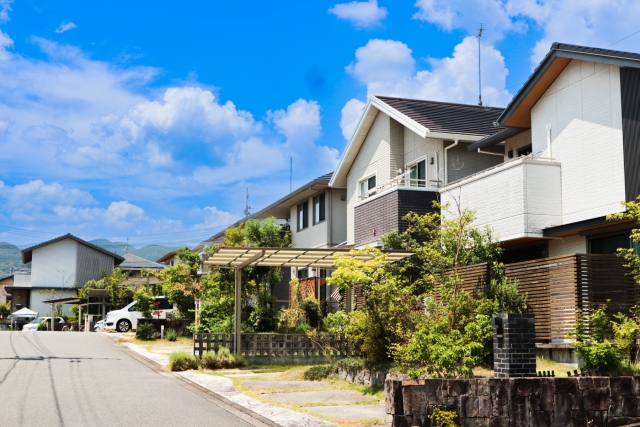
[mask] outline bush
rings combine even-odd
[[[173,342],[177,340],[177,333],[174,328],[170,328],[166,331],[165,335],[165,338],[169,341]]]
[[[144,318],[152,318],[153,305],[154,297],[148,293],[146,291],[144,287],[140,287],[134,295],[134,299],[136,302],[135,309],[141,313]]]
[[[311,331],[312,327],[306,323],[302,323],[299,325],[294,329],[293,329],[292,333],[297,334],[306,334],[310,329]]]
[[[313,366],[309,368],[304,372],[303,377],[305,380],[318,381],[327,378],[331,374],[335,372],[335,367],[332,365],[319,365],[317,366]]]
[[[200,360],[200,366],[204,369],[210,369],[212,370],[217,369],[218,365],[217,358],[215,351],[206,351],[202,356]]]
[[[239,354],[235,354],[233,355],[232,355],[234,367],[236,368],[240,368],[246,366],[247,363],[245,357]]]
[[[183,371],[198,368],[198,363],[196,357],[189,353],[182,351],[178,351],[180,352],[175,352],[170,355],[169,367],[171,371]]]
[[[157,337],[157,332],[155,329],[154,325],[149,323],[139,324],[136,331],[136,338],[143,340],[155,340]]]
[[[326,317],[323,320],[323,330],[328,333],[333,334],[344,334],[347,325],[349,320],[348,315],[343,311],[339,311],[335,313],[328,313]]]
[[[234,368],[234,360],[233,356],[230,351],[228,347],[220,347],[217,354],[217,359],[218,367],[224,369]]]
[[[355,358],[344,358],[346,359],[339,360],[336,364],[338,368],[349,370],[362,370],[366,368],[365,363],[363,359]]]
[[[46,321],[42,321],[38,324],[37,331],[46,331],[48,330],[48,326]]]
[[[320,325],[321,317],[321,312],[320,307],[317,301],[310,297],[304,300],[300,305],[300,308],[304,311],[307,322],[312,328],[316,328]]]

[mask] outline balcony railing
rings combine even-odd
[[[409,170],[374,188],[359,196],[359,200],[364,200],[374,195],[385,191],[395,187],[413,187],[434,188],[438,188],[442,186],[442,182],[439,180],[435,180],[411,178],[411,171]]]

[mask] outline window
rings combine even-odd
[[[375,189],[376,185],[376,176],[374,175],[370,177],[359,182],[360,188],[360,196],[366,196],[369,190]]]
[[[521,156],[526,156],[532,154],[532,147],[530,144],[529,146],[523,147],[517,150],[517,154],[519,158]]]
[[[325,220],[325,194],[327,193],[323,193],[318,195],[313,198],[314,212],[314,225]]]
[[[426,187],[426,160],[424,159],[414,164],[409,166],[409,186]]]
[[[308,202],[306,201],[302,203],[301,203],[297,206],[298,214],[298,223],[297,227],[298,231],[305,229],[308,227]]]
[[[309,277],[309,270],[308,268],[304,268],[302,269],[298,269],[297,274],[298,279],[303,279]]]

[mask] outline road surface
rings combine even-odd
[[[118,426],[139,427],[221,426],[226,427],[265,426],[256,420],[192,388],[168,373],[160,373],[130,356],[126,351],[98,333],[60,332],[3,332],[0,337],[0,427],[38,427],[45,426],[76,427],[114,427]]]

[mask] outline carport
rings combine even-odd
[[[332,269],[334,265],[334,256],[340,254],[364,261],[374,259],[373,255],[367,254],[354,256],[349,249],[337,248],[322,249],[304,248],[271,248],[249,247],[221,247],[213,254],[204,259],[204,265],[216,268],[230,268],[235,270],[234,341],[234,350],[239,353],[241,346],[241,291],[242,269],[248,266],[286,267]],[[386,263],[397,262],[414,254],[409,251],[382,251],[386,258]]]
[[[52,305],[51,312],[52,319],[55,318],[54,313],[54,308],[56,304],[76,304],[79,306],[78,319],[78,331],[80,328],[83,310],[87,316],[99,316],[104,319],[109,302],[110,292],[106,289],[90,289],[87,298],[69,297],[46,301],[44,302]],[[92,323],[92,317],[87,317],[88,325],[85,321],[85,332],[89,332],[91,328],[87,327]],[[90,307],[97,307],[97,310],[90,310]],[[90,311],[96,312],[99,314],[90,314]]]

